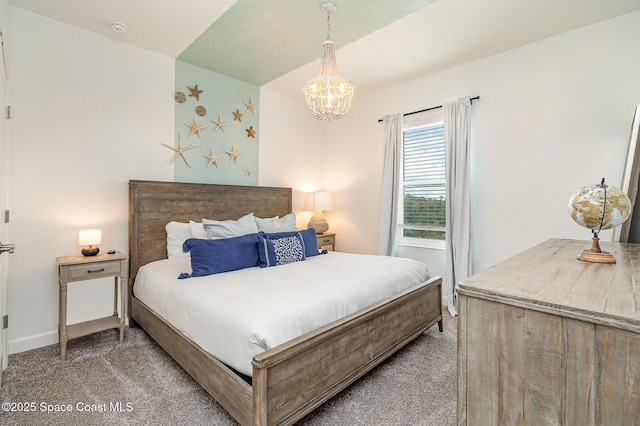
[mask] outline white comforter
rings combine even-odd
[[[331,252],[310,258],[305,261],[267,268],[251,268],[214,275],[178,280],[180,272],[191,272],[189,258],[166,259],[150,263],[140,268],[134,286],[134,293],[137,298],[219,360],[246,375],[252,376],[251,360],[255,355],[403,291],[428,279],[429,273],[424,263],[400,258]]]

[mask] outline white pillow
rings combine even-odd
[[[296,218],[294,212],[286,215],[281,218],[277,216],[273,218],[269,218],[265,219],[255,217],[256,224],[259,231],[270,233],[283,232],[293,232],[298,230],[296,226]]]
[[[203,239],[207,239],[208,237],[207,233],[204,228],[202,223],[198,223],[193,221],[190,221],[189,223],[191,235],[194,238]]]
[[[259,232],[252,212],[236,220],[231,220],[219,221],[206,219],[202,219],[202,225],[207,234],[209,239],[216,239],[234,237],[255,233]]]
[[[182,248],[183,244],[186,239],[192,238],[189,223],[184,223],[172,221],[167,224],[165,228],[167,235],[167,250],[168,258],[188,257],[190,253],[184,253]]]
[[[263,231],[267,228],[272,227],[273,222],[278,220],[280,216],[275,216],[271,218],[261,218],[254,216],[254,219],[256,223],[257,227],[259,231]]]

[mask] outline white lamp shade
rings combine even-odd
[[[84,230],[79,230],[79,245],[84,246],[91,246],[101,244],[101,229],[88,229]]]
[[[333,210],[333,200],[331,194],[327,192],[312,192],[306,194],[305,198],[304,209],[307,210]]]

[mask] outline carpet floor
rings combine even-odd
[[[118,344],[118,330],[107,331],[69,341],[66,361],[60,361],[58,344],[10,355],[9,366],[3,373],[3,386],[0,392],[0,425],[237,425],[234,419],[171,359],[145,332],[138,328],[127,329],[124,344]],[[444,426],[456,424],[456,320],[444,312],[444,333],[438,333],[436,325],[356,382],[297,423],[308,426],[341,425],[392,426],[405,425]]]

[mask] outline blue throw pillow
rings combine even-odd
[[[302,236],[303,240],[305,244],[305,251],[306,257],[317,256],[319,253],[316,231],[314,228],[309,228],[303,231],[299,231]]]
[[[299,234],[302,238],[304,244],[305,252],[305,257],[310,257],[315,256],[319,254],[319,252],[316,234],[316,230],[314,228],[310,228],[305,230],[300,231],[271,233],[261,232],[262,235],[269,239],[288,237]]]
[[[252,267],[258,266],[260,262],[258,251],[258,238],[259,234],[255,233],[237,237],[218,239],[213,240],[207,239],[199,239],[191,238],[186,240],[183,245],[184,252],[190,252],[192,272],[189,277],[194,277],[203,276]],[[180,278],[188,278],[190,274],[181,274]]]
[[[286,232],[273,234],[261,233],[259,235],[258,250],[260,261],[260,267],[268,267],[286,264],[306,260],[305,249],[305,244],[300,232]]]

